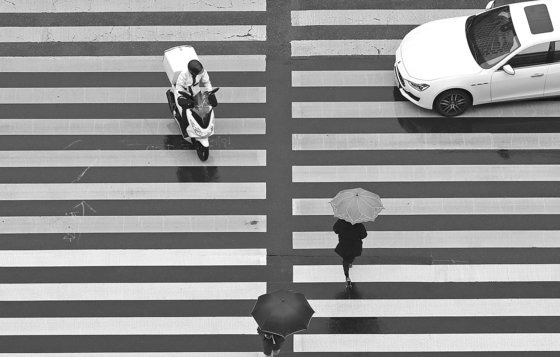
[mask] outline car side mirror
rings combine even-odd
[[[493,8],[494,6],[495,1],[493,0],[491,1],[489,1],[486,6],[485,9],[487,10]]]
[[[506,73],[510,75],[514,75],[515,73],[514,69],[510,66],[512,65],[507,64],[502,67],[502,68]]]

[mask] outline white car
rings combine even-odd
[[[394,68],[396,83],[403,95],[414,104],[427,109],[432,109],[445,116],[454,116],[462,114],[472,105],[511,100],[519,100],[560,95],[560,0],[540,0],[523,2],[494,8],[475,15],[433,21],[419,26],[405,36],[396,52],[396,60]]]

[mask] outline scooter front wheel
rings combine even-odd
[[[196,141],[195,145],[196,147],[197,154],[200,160],[202,161],[206,161],[209,157],[209,148],[202,145],[200,142]]]

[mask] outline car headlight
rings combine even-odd
[[[423,91],[430,87],[429,86],[428,84],[420,84],[412,82],[408,80],[405,81],[410,85],[410,86],[419,91]]]

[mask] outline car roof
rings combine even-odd
[[[556,0],[541,0],[537,1],[532,1],[517,3],[509,5],[512,18],[516,32],[520,42],[523,47],[539,44],[544,42],[559,41],[560,39],[560,1]],[[546,5],[552,24],[553,30],[549,32],[545,32],[536,34],[532,33],[525,9],[527,7],[537,6],[542,4]]]

